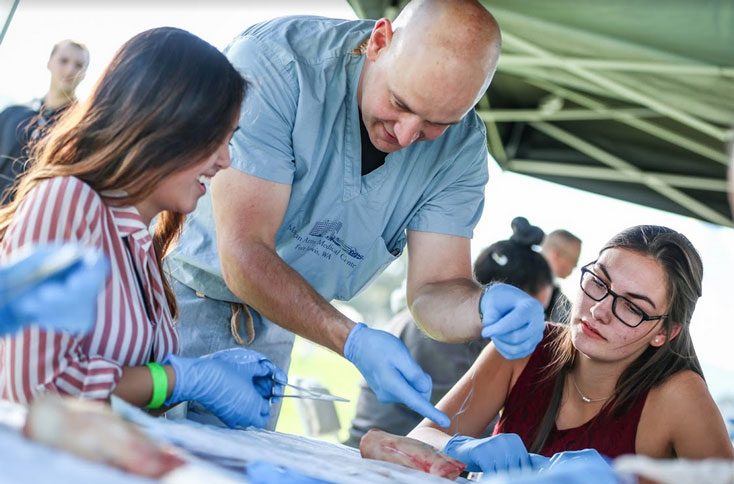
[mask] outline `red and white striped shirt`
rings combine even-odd
[[[89,334],[76,336],[33,326],[0,341],[0,398],[27,404],[39,393],[51,391],[87,399],[107,399],[118,383],[124,366],[140,366],[151,361],[160,361],[169,353],[179,351],[178,336],[169,311],[154,253],[151,235],[135,207],[118,208],[106,205],[100,196],[85,183],[75,177],[57,177],[38,183],[21,203],[0,245],[0,262],[6,261],[24,247],[52,242],[73,241],[101,249],[109,257],[111,269],[104,291],[98,296],[95,326]],[[153,321],[147,316],[144,296],[153,314]],[[142,295],[136,269],[146,294]]]

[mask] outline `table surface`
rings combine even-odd
[[[349,447],[305,437],[257,429],[231,429],[202,424],[185,419],[175,420],[153,417],[143,411],[120,400],[115,400],[112,406],[116,412],[139,427],[154,440],[174,447],[193,457],[192,464],[173,472],[161,481],[166,484],[201,483],[209,484],[250,482],[242,471],[250,462],[263,461],[286,468],[299,474],[332,483],[361,484],[403,483],[408,484],[446,484],[452,481],[394,464],[362,458],[357,450]],[[0,465],[3,469],[2,482],[37,482],[72,483],[88,482],[93,475],[93,481],[108,484],[140,484],[154,482],[102,465],[86,461],[59,450],[49,448],[26,439],[19,433],[25,418],[25,407],[0,400]],[[466,479],[460,478],[454,482],[469,483]]]

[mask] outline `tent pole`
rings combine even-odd
[[[541,58],[556,59],[559,66],[579,76],[629,100],[643,105],[651,109],[721,141],[725,141],[728,135],[726,131],[678,109],[671,107],[651,97],[638,92],[631,88],[586,69],[569,64],[564,64],[557,58],[548,52],[521,38],[508,32],[504,32],[503,37],[508,46],[514,47]]]
[[[526,110],[520,109],[498,110],[479,110],[477,111],[485,122],[495,122],[540,121],[548,120],[551,121],[568,121],[601,120],[617,119],[620,117],[661,117],[661,115],[648,109],[642,108],[626,108],[608,109],[604,108],[591,110],[587,109],[565,109],[552,112],[548,112],[544,110]]]
[[[597,70],[606,70],[640,72],[647,73],[659,73],[721,77],[734,77],[734,68],[701,64],[681,64],[608,60],[591,59],[568,57],[540,58],[528,55],[502,54],[498,64],[500,68],[512,66],[551,67],[557,66],[559,61],[576,67]]]
[[[553,161],[548,161],[524,159],[514,159],[506,164],[506,168],[514,172],[537,175],[560,176],[572,178],[588,179],[629,183],[633,180],[644,185],[644,179],[631,180],[628,173],[622,173],[616,169],[592,166],[584,166],[576,164],[560,163]],[[645,172],[646,175],[658,178],[665,183],[674,187],[727,193],[727,183],[724,179],[698,177],[652,172]]]
[[[14,0],[2,29],[0,32],[0,45],[1,45],[8,30],[11,22],[20,0]]]
[[[652,135],[707,158],[720,163],[724,165],[728,165],[728,157],[723,151],[719,151],[701,143],[680,135],[670,130],[655,125],[642,119],[619,116],[616,120],[646,133]],[[528,83],[571,101],[575,103],[593,110],[606,109],[606,106],[593,98],[587,96],[544,81],[539,81],[535,80]]]
[[[639,180],[643,184],[652,190],[657,192],[702,218],[716,224],[730,227],[734,225],[731,220],[702,203],[672,187],[653,175],[648,174],[626,161],[589,143],[558,127],[546,122],[530,122],[531,126],[549,136],[572,147],[604,164],[622,172],[629,181]]]
[[[501,137],[494,121],[484,121],[487,129],[487,137],[489,146],[491,150],[491,154],[498,163],[502,166],[507,161],[507,157]],[[482,112],[490,111],[490,103],[486,92],[479,101],[476,111],[481,115]]]

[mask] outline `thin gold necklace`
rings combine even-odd
[[[575,378],[573,374],[569,372],[569,375],[574,386],[577,392],[581,398],[583,402],[588,403],[598,402],[607,400],[613,395],[610,395],[604,398],[592,399],[589,398],[584,395],[579,388],[576,382]]]

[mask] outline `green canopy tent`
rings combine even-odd
[[[651,0],[640,2],[609,0],[481,0],[496,17],[502,29],[503,47],[497,74],[477,108],[487,127],[489,151],[503,169],[727,226],[734,226],[726,197],[726,141],[734,121],[734,0]],[[406,0],[348,0],[358,15],[364,18],[395,17]]]

